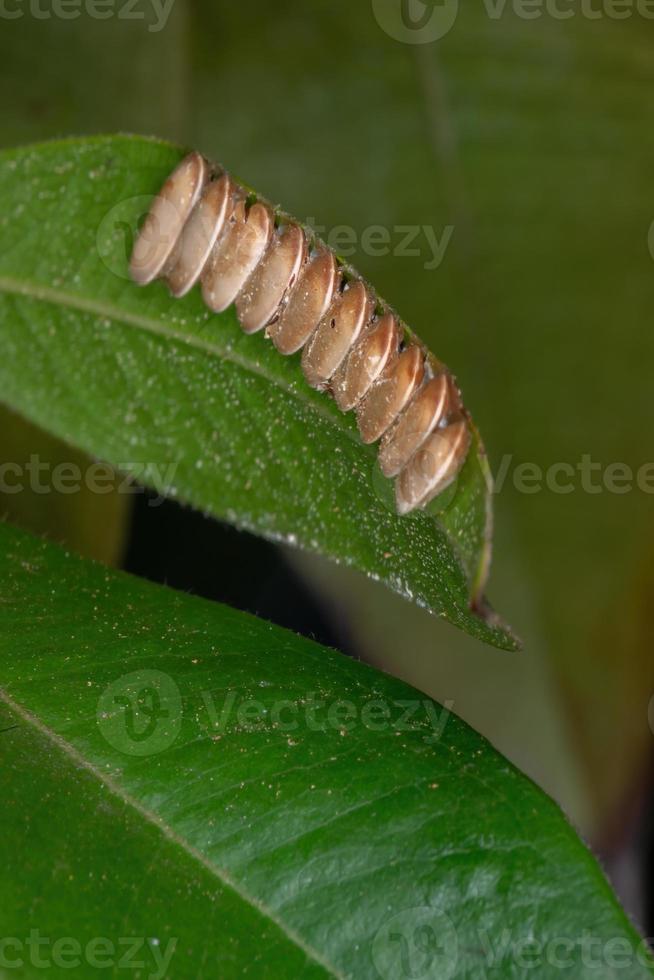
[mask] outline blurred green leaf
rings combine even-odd
[[[153,976],[198,977],[239,977],[250,969],[258,977],[397,977],[427,960],[429,976],[516,977],[536,962],[539,977],[651,977],[643,943],[618,905],[595,862],[556,806],[466,725],[407,685],[326,648],[234,610],[109,571],[4,525],[0,526],[0,781],[5,855],[0,876],[0,935],[20,941],[33,930],[48,938],[37,954],[54,960],[54,939],[68,935],[83,950],[98,935],[118,949],[126,937],[143,937],[139,952]],[[39,976],[42,970],[26,955],[22,976]],[[169,962],[165,971],[155,972],[155,954]],[[617,949],[621,958],[617,973],[611,964]],[[65,965],[49,974],[67,976]]]
[[[128,129],[155,133],[173,139],[184,139],[187,114],[187,37],[189,6],[186,0],[163,1],[170,14],[162,30],[150,30],[160,21],[150,0],[138,0],[130,5],[112,4],[96,9],[92,3],[73,5],[74,18],[58,16],[57,4],[43,3],[34,16],[35,3],[16,4],[11,8],[21,13],[20,17],[3,19],[0,35],[0,68],[5,85],[0,86],[0,116],[3,122],[0,144],[5,147],[69,134]]]
[[[297,358],[282,358],[262,335],[246,336],[239,330],[233,308],[219,316],[209,314],[197,290],[182,301],[172,300],[161,282],[141,291],[129,281],[125,265],[137,219],[181,154],[166,144],[127,137],[61,142],[3,153],[0,159],[0,201],[6,208],[0,223],[0,334],[8,356],[0,366],[1,396],[13,407],[48,430],[153,486],[233,523],[276,540],[284,540],[356,568],[487,642],[512,650],[516,642],[492,616],[487,622],[471,611],[470,595],[487,563],[487,496],[482,449],[472,450],[441,516],[421,511],[400,519],[395,513],[390,483],[378,476],[375,447],[360,444],[354,420],[304,383]]]

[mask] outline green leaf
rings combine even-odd
[[[149,976],[370,977],[430,976],[513,977],[532,975],[525,963],[538,963],[538,977],[650,977],[640,938],[619,907],[600,870],[557,807],[465,724],[409,686],[326,648],[228,608],[107,570],[2,524],[0,531],[0,788],[3,808],[3,860],[0,875],[0,934],[15,941],[2,951],[12,960],[21,942],[26,976],[40,976],[43,969],[30,965],[25,942],[32,928],[47,941],[36,954],[55,962],[54,941],[69,936],[87,961],[89,945],[102,936],[122,955],[129,937],[146,941],[138,952]],[[170,954],[167,971],[154,967]]]
[[[375,463],[376,449],[361,445],[353,419],[304,383],[296,358],[281,358],[262,335],[247,337],[239,330],[233,309],[218,317],[207,312],[197,290],[182,301],[172,301],[162,283],[140,290],[129,281],[126,269],[133,228],[167,173],[180,158],[181,150],[159,142],[118,136],[56,143],[5,153],[0,157],[0,336],[6,354],[0,365],[0,392],[10,405],[65,440],[128,471],[153,487],[269,538],[290,542],[359,569],[485,641],[513,650],[517,642],[492,614],[484,620],[471,609],[471,594],[478,609],[489,558],[489,501],[486,458],[477,438],[455,489],[432,503],[438,514],[422,512],[398,519],[392,501],[391,484],[383,479]]]

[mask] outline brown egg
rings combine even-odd
[[[304,232],[298,225],[288,224],[278,234],[274,235],[265,254],[237,297],[236,302],[237,313],[243,330],[247,333],[253,333],[262,329],[273,319],[286,295],[296,281],[306,257],[306,242]]]
[[[388,477],[395,476],[409,461],[416,451],[438,425],[448,408],[450,395],[450,383],[448,375],[442,374],[429,380],[419,389],[396,422],[384,435],[379,452],[379,463],[383,473]]]
[[[371,443],[380,438],[403,410],[422,381],[424,374],[424,354],[416,345],[409,345],[387,369],[382,377],[376,382],[357,408],[357,420],[363,443]]]
[[[340,276],[335,256],[328,249],[321,249],[301,270],[298,280],[277,320],[268,328],[268,335],[277,349],[284,355],[291,355],[303,347],[329,308],[338,289]]]
[[[398,512],[401,516],[418,507],[422,507],[448,487],[457,476],[466,457],[470,443],[470,432],[466,422],[462,419],[431,434],[397,478],[396,483],[396,500]]]
[[[342,411],[348,411],[356,406],[387,367],[392,358],[396,357],[399,339],[399,329],[396,317],[392,314],[386,313],[377,321],[373,322],[370,329],[352,350],[335,375],[332,381],[332,392],[337,403]]]
[[[133,280],[140,285],[147,285],[161,274],[171,256],[186,222],[196,204],[209,177],[209,165],[199,153],[193,152],[183,159],[166,181],[154,201],[134,245],[130,262],[130,274]]]
[[[228,175],[224,175],[205,186],[204,192],[185,225],[178,244],[173,253],[175,262],[167,277],[168,285],[173,296],[182,297],[195,285],[199,278],[216,241],[224,228],[231,196],[231,185]]]
[[[343,361],[351,347],[356,342],[373,313],[374,303],[369,291],[361,280],[356,280],[337,296],[303,350],[302,366],[306,379],[311,386],[319,388],[326,384]]]
[[[248,209],[243,198],[237,200],[223,233],[216,243],[201,278],[203,298],[208,307],[215,312],[220,312],[228,308],[234,301],[265,253],[273,232],[274,220],[270,210],[265,204],[255,203]]]

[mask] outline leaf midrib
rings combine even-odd
[[[167,823],[86,758],[71,744],[41,721],[37,716],[17,702],[0,687],[0,700],[18,717],[44,737],[77,766],[88,772],[124,804],[157,829],[161,834],[187,854],[247,904],[273,923],[305,955],[337,980],[346,980],[345,975],[338,972],[334,966],[281,919],[266,905],[240,886],[226,871],[215,864],[181,836]]]
[[[370,453],[370,449],[358,439],[357,434],[341,423],[328,407],[304,395],[301,387],[284,383],[283,379],[265,370],[259,362],[252,361],[231,350],[215,346],[202,337],[191,335],[178,330],[162,321],[127,311],[113,305],[61,289],[7,276],[0,276],[0,293],[23,296],[36,301],[48,303],[66,309],[73,309],[144,331],[166,340],[177,342],[202,351],[226,362],[231,363],[277,387],[320,416],[350,440],[360,450]]]

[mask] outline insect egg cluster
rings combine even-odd
[[[354,410],[362,440],[366,443],[380,442],[379,463],[384,476],[395,479],[396,506],[400,515],[425,505],[453,482],[462,466],[470,446],[470,430],[455,380],[414,337],[410,337],[394,312],[375,295],[369,285],[339,262],[334,253],[297,223],[276,213],[268,203],[253,197],[224,171],[214,168],[195,151],[182,160],[160,189],[135,243],[130,264],[131,277],[139,286],[164,277],[173,296],[182,297],[199,282],[205,304],[214,312],[222,312],[234,303],[239,321],[246,334],[264,330],[281,355],[291,355],[301,350],[301,366],[308,384],[331,394],[342,411]]]

